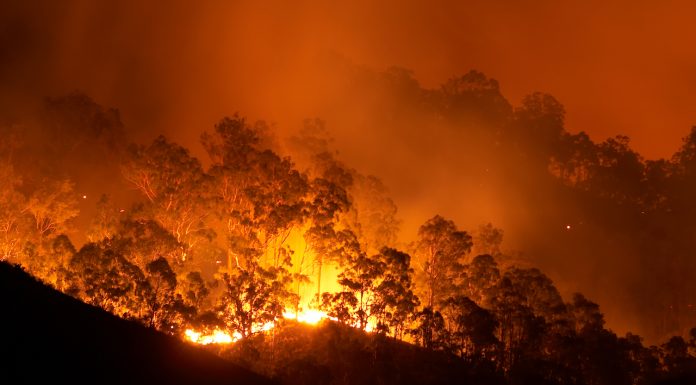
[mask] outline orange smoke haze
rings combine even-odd
[[[469,183],[468,174],[487,172],[485,153],[462,153],[457,144],[463,137],[446,133],[435,134],[420,124],[419,112],[403,111],[388,126],[389,117],[380,118],[384,126],[375,126],[369,112],[387,110],[388,98],[363,86],[359,79],[370,78],[394,65],[411,70],[423,88],[437,88],[448,79],[476,69],[499,81],[502,93],[515,106],[523,96],[537,90],[552,94],[566,106],[568,132],[587,131],[596,142],[620,133],[632,137],[632,146],[647,158],[670,157],[691,125],[696,123],[696,56],[692,17],[696,4],[687,1],[633,2],[573,1],[569,2],[469,1],[354,1],[341,5],[335,2],[183,1],[152,2],[134,1],[9,1],[0,4],[0,115],[10,120],[33,110],[40,98],[81,90],[102,105],[118,108],[127,130],[138,140],[148,141],[161,132],[192,149],[196,155],[204,159],[198,136],[221,118],[237,111],[253,120],[264,119],[276,124],[280,137],[292,134],[306,118],[318,117],[325,120],[343,160],[352,167],[380,177],[390,189],[404,220],[404,239],[413,239],[417,226],[435,213],[443,213],[468,230],[489,220],[505,230],[507,247],[524,249],[530,208],[499,205],[503,194],[493,178],[490,185]],[[566,250],[571,259],[564,261],[541,260],[536,262],[570,291],[579,290],[599,299],[611,324],[619,332],[638,329],[635,319],[623,319],[619,307],[625,297],[602,298],[602,288],[592,287],[596,268],[625,269],[624,259],[604,265],[602,261],[582,258]],[[560,246],[547,248],[549,255],[564,249]],[[615,277],[634,276],[632,269]]]
[[[184,0],[156,4],[137,1],[92,2],[6,1],[2,7],[3,79],[19,88],[60,94],[78,88],[107,105],[120,107],[127,125],[166,127],[170,132],[191,132],[210,125],[222,116],[236,110],[278,122],[291,121],[323,113],[322,98],[336,79],[328,79],[318,59],[327,52],[336,52],[356,63],[380,70],[395,64],[412,70],[424,86],[435,87],[448,78],[475,68],[499,80],[507,97],[516,105],[522,96],[536,90],[552,93],[567,107],[569,131],[585,130],[598,140],[621,132],[631,137],[636,149],[649,158],[669,156],[677,148],[680,139],[696,119],[696,108],[693,104],[696,56],[690,48],[696,41],[691,25],[694,3],[679,0],[654,3],[584,1],[580,2],[490,2],[486,1],[384,2],[359,1],[346,4],[304,1],[297,2],[209,1],[194,5]]]

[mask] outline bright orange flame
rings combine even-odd
[[[299,313],[292,312],[287,310],[282,314],[285,319],[294,319],[299,322],[314,325],[325,319],[333,319],[324,312],[319,310],[313,309],[307,309],[309,310],[304,310]]]
[[[228,344],[237,341],[242,338],[241,334],[237,332],[230,334],[224,331],[217,329],[210,334],[206,334],[192,329],[187,329],[184,334],[186,339],[194,343],[203,345],[214,344]],[[325,312],[314,309],[308,309],[298,313],[288,310],[283,313],[284,319],[292,319],[305,324],[315,325],[325,319],[334,319],[333,317],[329,317]],[[275,322],[269,322],[256,329],[253,332],[266,332],[275,327]]]
[[[188,340],[195,343],[203,345],[214,344],[226,344],[231,343],[236,341],[242,336],[237,333],[234,333],[231,335],[226,332],[219,330],[215,330],[210,334],[204,335],[200,332],[195,331],[191,329],[187,329],[185,332],[185,335]]]

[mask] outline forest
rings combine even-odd
[[[528,208],[529,226],[544,231],[542,223],[558,223],[555,233],[547,233],[548,243],[570,250],[566,255],[592,260],[617,250],[634,256],[624,265],[641,264],[629,285],[651,319],[651,336],[662,340],[649,345],[637,334],[618,335],[607,327],[599,304],[579,293],[564,298],[554,282],[521,253],[505,249],[503,239],[510,234],[488,222],[466,230],[443,213],[433,213],[419,225],[415,239],[403,240],[397,207],[385,182],[348,165],[333,146],[330,122],[309,118],[295,134],[281,138],[274,124],[232,113],[200,134],[201,154],[194,155],[191,143],[179,144],[162,135],[143,143],[134,141],[115,108],[104,107],[80,92],[45,99],[39,113],[23,120],[4,120],[0,128],[0,260],[18,265],[53,288],[113,314],[194,343],[212,335],[208,349],[284,383],[368,383],[355,374],[357,369],[375,367],[384,345],[435,368],[466,368],[480,383],[593,384],[644,384],[695,379],[696,353],[696,321],[688,292],[693,285],[696,215],[696,129],[692,130],[671,159],[647,160],[631,149],[627,136],[617,136],[596,144],[585,132],[571,133],[564,128],[565,107],[549,94],[533,93],[514,107],[502,96],[497,82],[474,70],[435,89],[423,89],[406,70],[392,69],[362,79],[399,107],[417,110],[422,120],[408,123],[428,127],[428,122],[444,120],[465,149],[477,148],[477,162],[461,165],[460,179],[472,184],[494,180],[505,188],[505,205]],[[297,341],[324,332],[326,341],[312,345]],[[373,383],[400,383],[373,373]],[[576,217],[581,210],[581,220],[563,222],[557,218]],[[417,153],[435,153],[424,144]],[[382,106],[383,116],[389,116],[390,105]]]

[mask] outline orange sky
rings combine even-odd
[[[5,2],[3,40],[14,42],[1,53],[12,58],[0,74],[24,88],[31,82],[43,81],[50,86],[34,87],[51,94],[81,89],[101,103],[120,107],[128,124],[191,125],[207,127],[222,116],[237,111],[253,116],[279,120],[311,116],[320,102],[313,94],[326,81],[316,74],[315,59],[322,52],[336,52],[357,63],[380,71],[392,64],[409,68],[424,85],[434,87],[451,77],[475,68],[500,81],[504,93],[514,105],[527,93],[537,90],[552,93],[567,107],[569,131],[585,130],[597,139],[620,133],[631,137],[635,148],[649,158],[670,156],[696,119],[696,49],[696,33],[691,26],[696,4],[686,1],[643,2],[639,1],[552,1],[429,1],[415,2],[393,1],[311,2],[208,1],[201,5],[186,1],[171,1],[157,5],[138,1],[98,2],[76,0],[60,5],[39,1],[33,6],[21,1]]]

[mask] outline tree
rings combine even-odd
[[[142,207],[146,217],[153,219],[173,235],[182,247],[178,255],[179,262],[184,262],[201,241],[210,241],[215,235],[208,223],[208,215],[212,208],[210,178],[204,171],[199,161],[190,155],[189,151],[185,148],[170,142],[163,136],[159,136],[148,146],[131,145],[121,168],[123,176],[147,198],[147,205]]]
[[[499,127],[506,123],[512,113],[512,107],[500,92],[499,85],[495,79],[487,78],[483,73],[473,70],[464,75],[448,80],[442,87],[441,92],[443,100],[440,107],[444,115],[458,120],[473,126],[490,126]]]
[[[369,258],[362,253],[351,261],[349,267],[344,270],[339,276],[339,282],[342,286],[353,294],[357,300],[354,312],[357,320],[357,328],[365,330],[368,326],[369,320],[373,315],[374,307],[377,306],[373,285],[382,277],[379,276],[383,273],[384,267],[381,262],[373,258]]]
[[[92,161],[104,160],[105,150],[112,152],[117,152],[125,145],[125,134],[118,110],[111,108],[105,108],[97,104],[88,96],[81,93],[75,92],[64,96],[45,99],[42,111],[43,135],[48,139],[45,143],[55,149],[56,153],[66,152],[70,155]]]
[[[48,237],[52,235],[61,233],[66,231],[69,221],[76,217],[80,211],[77,208],[77,200],[72,181],[66,180],[60,180],[56,181],[44,180],[30,197],[27,203],[26,211],[31,214],[34,221],[35,229],[40,238]]]
[[[322,294],[321,287],[323,266],[327,263],[335,263],[344,264],[357,256],[363,252],[355,234],[349,230],[344,230],[336,231],[332,222],[324,225],[313,225],[304,233],[304,238],[314,255],[314,266],[316,267],[317,287],[317,297]]]
[[[564,131],[565,109],[552,95],[537,92],[523,97],[522,106],[514,110],[515,141],[523,145],[522,149],[529,157],[543,165],[546,165],[551,155],[562,137]]]
[[[321,294],[321,301],[320,308],[330,317],[334,318],[339,322],[343,324],[355,327],[361,323],[359,317],[361,314],[356,310],[361,308],[357,298],[352,291],[342,291],[335,293],[329,293],[325,292]]]
[[[411,279],[413,271],[410,267],[410,256],[397,250],[384,247],[379,254],[368,257],[364,252],[358,252],[349,256],[343,270],[339,275],[339,282],[344,290],[334,294],[322,293],[322,308],[327,311],[328,315],[337,319],[342,322],[360,329],[374,328],[379,333],[390,334],[399,339],[403,338],[407,323],[410,319],[419,303],[411,288]]]
[[[597,146],[598,159],[591,172],[592,177],[588,187],[594,190],[596,194],[619,202],[638,203],[642,197],[643,181],[645,170],[645,165],[641,156],[630,148],[628,137],[619,135],[608,139]]]
[[[429,350],[446,350],[449,345],[450,336],[445,326],[444,319],[440,313],[436,311],[434,313],[431,307],[425,307],[415,315],[416,326],[409,331],[417,344]]]
[[[306,246],[300,257],[296,275],[299,293],[301,285],[308,281],[309,275],[303,273],[305,269],[306,253],[312,254],[312,268],[315,278],[317,299],[321,302],[322,290],[322,276],[325,264],[336,264],[346,260],[345,251],[354,247],[347,244],[357,242],[365,246],[367,232],[363,232],[362,224],[358,219],[359,213],[352,204],[356,194],[361,198],[366,189],[358,189],[356,193],[355,179],[361,176],[338,161],[329,146],[333,140],[330,136],[323,121],[317,120],[307,120],[298,136],[291,137],[287,144],[309,178],[309,188],[305,197],[306,211],[303,235]],[[391,222],[386,222],[383,229],[388,229]],[[389,214],[387,213],[381,217],[388,220]],[[365,197],[366,201],[374,197]]]
[[[76,249],[67,235],[62,234],[52,239],[47,248],[43,251],[44,255],[43,258],[52,263],[47,263],[47,271],[43,272],[41,278],[47,283],[59,290],[64,291],[69,288],[69,283],[67,279],[68,275],[67,271],[69,267],[70,259],[76,254]]]
[[[374,258],[368,257],[359,247],[350,255],[343,271],[339,275],[338,283],[344,288],[341,292],[331,295],[322,295],[322,308],[327,310],[329,316],[336,317],[340,315],[332,304],[333,300],[341,304],[340,312],[350,313],[348,319],[354,322],[348,324],[364,330],[368,327],[370,318],[373,316],[372,311],[376,301],[374,290],[376,285],[381,279],[385,268],[382,262]],[[343,306],[349,306],[346,310]]]
[[[118,160],[127,142],[125,133],[118,109],[101,107],[87,95],[75,92],[64,96],[45,99],[39,117],[40,124],[34,133],[30,127],[23,137],[27,139],[22,150],[18,154],[18,161],[22,163],[23,173],[39,180],[44,177],[66,174],[80,182],[80,186],[89,185],[103,187],[115,181],[93,177],[97,176],[113,176],[118,172],[117,168]],[[88,177],[80,171],[85,169],[85,165],[90,165]],[[99,179],[98,183],[89,179]],[[35,154],[42,154],[38,158]]]
[[[252,261],[245,266],[238,266],[231,272],[222,274],[222,280],[224,287],[224,291],[218,311],[222,319],[228,328],[237,332],[244,338],[263,330],[264,326],[274,322],[281,317],[286,304],[292,295],[285,288],[289,281],[289,275],[285,269],[274,267],[264,268],[257,263]]]
[[[586,331],[594,331],[603,329],[605,321],[603,315],[599,309],[599,305],[589,300],[579,293],[574,293],[571,304],[568,304],[568,309],[576,332],[580,333]]]
[[[536,316],[530,307],[526,305],[527,299],[517,286],[507,277],[503,277],[495,288],[495,295],[491,301],[492,309],[498,321],[497,338],[500,342],[503,350],[499,363],[503,369],[507,371],[514,367],[520,359],[537,348],[544,330],[544,318]]]
[[[7,163],[0,163],[0,180],[4,181],[0,186],[0,260],[4,261],[7,260],[15,262],[20,262],[20,254],[24,244],[30,233],[31,224],[25,214],[26,202],[26,198],[17,189],[21,184],[21,178],[15,172],[11,164]]]
[[[445,304],[443,311],[446,315],[445,319],[449,321],[447,327],[448,331],[451,336],[450,346],[450,350],[462,357],[473,359],[484,358],[485,352],[492,356],[495,352],[498,342],[495,336],[495,332],[498,326],[498,322],[493,314],[487,310],[482,308],[470,299],[464,296],[456,296],[448,299]]]
[[[521,295],[524,300],[523,304],[530,309],[531,309],[535,316],[544,318],[549,323],[564,321],[567,317],[566,307],[560,294],[553,283],[549,278],[536,268],[527,269],[513,268],[508,269],[503,276],[508,280],[516,287],[516,291]]]
[[[660,346],[660,357],[662,365],[665,371],[676,377],[689,373],[696,373],[696,357],[689,354],[689,343],[680,336],[674,336]]]
[[[138,266],[131,263],[120,254],[102,243],[89,243],[81,248],[71,259],[69,269],[70,278],[73,283],[71,290],[84,301],[99,307],[123,318],[136,319],[142,319],[145,290],[145,276]]]
[[[53,246],[55,240],[63,236],[70,228],[71,221],[78,215],[77,201],[73,188],[73,183],[67,180],[44,180],[42,184],[31,192],[22,211],[25,213],[31,223],[31,228],[24,228],[28,232],[24,239],[23,250],[20,263],[38,277],[52,284],[56,284],[56,273],[63,268],[64,258],[54,253]]]
[[[466,257],[472,246],[472,237],[464,231],[459,231],[453,222],[438,215],[428,220],[419,228],[417,241],[415,245],[416,254],[419,265],[419,274],[423,287],[425,303],[428,308],[439,308],[443,301],[455,292],[458,278],[466,261]]]
[[[693,126],[688,135],[682,139],[682,145],[678,151],[674,155],[672,160],[677,166],[680,174],[693,175],[696,171],[696,126]]]
[[[180,280],[178,287],[177,285],[178,292],[182,297],[185,305],[199,314],[204,306],[204,302],[210,293],[210,291],[200,272],[193,271],[186,274],[183,280]]]
[[[213,195],[218,204],[218,210],[228,241],[228,258],[227,269],[232,270],[235,264],[240,265],[240,260],[257,259],[266,254],[270,264],[277,265],[282,261],[281,251],[288,236],[294,227],[302,222],[304,214],[305,198],[308,186],[305,177],[295,170],[290,158],[282,158],[269,149],[261,147],[266,126],[262,121],[251,127],[245,120],[236,115],[231,118],[226,118],[216,125],[213,133],[205,133],[202,137],[202,142],[213,162],[210,173],[214,180],[214,188]]]
[[[500,272],[494,258],[490,255],[485,254],[476,256],[470,264],[465,265],[462,274],[462,292],[469,298],[480,306],[489,307],[494,294],[494,290],[500,279]]]
[[[180,267],[183,262],[180,258],[180,253],[183,247],[177,240],[174,235],[165,229],[161,224],[154,220],[150,219],[127,218],[119,223],[117,231],[111,239],[106,238],[103,242],[109,245],[120,254],[126,257],[130,262],[135,264],[141,269],[145,270],[148,264],[160,258],[167,259],[169,266]]]
[[[503,240],[503,230],[495,227],[490,222],[484,225],[480,225],[473,242],[473,248],[476,255],[480,255],[487,254],[493,256],[497,256],[501,254],[501,247]]]
[[[575,186],[579,188],[586,189],[587,182],[591,179],[594,166],[598,161],[597,147],[585,131],[577,134],[571,134],[564,132],[561,136],[559,144],[555,149],[551,157],[549,164],[549,170],[551,174],[558,178],[569,186]]]
[[[178,322],[176,319],[183,307],[182,297],[176,293],[177,285],[177,278],[165,258],[160,257],[146,265],[146,270],[144,294],[144,298],[147,309],[145,316],[145,321],[149,326],[166,332],[170,332]]]
[[[97,202],[96,206],[97,210],[96,214],[91,223],[87,231],[87,239],[91,242],[98,242],[104,239],[109,239],[114,236],[118,229],[120,212],[112,205],[109,195],[103,194]]]
[[[303,234],[308,249],[313,255],[313,264],[316,269],[317,296],[321,295],[321,282],[324,263],[331,263],[340,262],[343,258],[342,253],[347,250],[354,250],[358,241],[355,233],[348,229],[340,230],[336,229],[340,214],[348,211],[351,206],[346,189],[338,182],[343,174],[341,168],[333,168],[333,174],[326,173],[327,178],[314,178],[310,184],[310,193],[307,199],[307,228]]]
[[[400,222],[396,217],[397,209],[396,205],[387,194],[387,189],[376,176],[365,176],[353,172],[353,182],[349,190],[351,197],[351,208],[346,217],[347,226],[353,230],[368,253],[376,253],[383,247],[393,245],[396,240]]]
[[[384,330],[398,339],[402,339],[407,330],[407,326],[413,317],[420,300],[414,295],[412,282],[413,270],[410,266],[411,257],[407,254],[392,248],[384,247],[376,257],[385,266],[382,280],[375,289],[376,303],[371,312],[376,313],[378,330]]]

